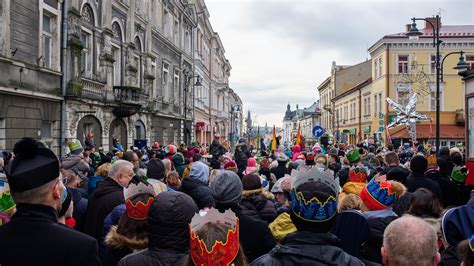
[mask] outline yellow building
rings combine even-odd
[[[418,40],[410,40],[404,32],[385,36],[378,41],[369,48],[372,64],[372,84],[371,95],[368,99],[369,105],[377,119],[373,119],[372,128],[379,128],[375,133],[379,135],[384,142],[389,135],[395,143],[400,143],[403,139],[407,140],[409,136],[404,126],[390,130],[388,135],[384,127],[394,118],[394,111],[385,101],[386,96],[402,104],[406,104],[411,93],[417,93],[418,97],[417,111],[425,114],[433,119],[432,123],[424,122],[417,125],[417,137],[419,141],[434,144],[436,133],[435,128],[436,120],[436,80],[435,55],[436,51],[433,45],[432,28],[427,22],[424,28],[420,30],[424,33]],[[442,146],[453,146],[458,142],[463,142],[465,133],[463,112],[464,105],[463,82],[461,78],[453,67],[458,63],[459,55],[453,55],[446,58],[444,65],[444,80],[440,85],[440,137]],[[462,50],[467,53],[466,60],[469,64],[474,65],[474,25],[458,26],[440,25],[440,37],[443,42],[441,46],[441,58],[449,53]],[[437,24],[435,18],[426,18],[433,19],[433,24]],[[408,31],[410,25],[406,25]]]

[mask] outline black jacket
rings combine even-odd
[[[281,178],[285,175],[287,171],[286,162],[280,162],[279,160],[278,165],[278,166],[271,169],[271,173],[275,174],[275,176],[277,180]]]
[[[460,260],[459,256],[457,252],[457,247],[455,246],[450,246],[441,253],[441,259],[439,264],[437,265],[442,266],[456,266],[460,265]]]
[[[197,204],[199,209],[203,209],[205,207],[214,207],[214,200],[212,196],[211,191],[207,184],[199,180],[186,178],[182,182],[180,190],[185,193],[189,195]]]
[[[440,187],[442,199],[441,197],[440,199],[444,207],[457,206],[464,205],[466,201],[463,200],[463,194],[457,184],[453,181],[447,176],[443,175],[440,171],[436,170],[430,170],[425,173],[426,178],[433,181],[438,183]]]
[[[242,210],[242,214],[247,216],[265,221],[269,223],[273,222],[278,214],[274,202],[266,198],[264,194],[259,194],[257,195],[244,196],[240,204]]]
[[[210,153],[212,156],[212,160],[218,160],[219,156],[224,155],[226,152],[225,148],[216,140],[214,140],[211,145],[210,148]]]
[[[438,198],[438,199],[442,199],[442,195],[441,191],[440,186],[437,182],[432,180],[425,177],[424,174],[415,173],[411,173],[407,178],[407,181],[406,186],[409,192],[414,192],[419,188],[425,188],[429,190],[435,194]]]
[[[46,265],[51,266],[58,265],[100,265],[97,242],[94,238],[69,228],[57,222],[57,212],[51,207],[45,205],[27,204],[17,204],[17,211],[13,216],[10,222],[0,227],[0,265],[4,266],[17,265]]]
[[[118,265],[123,266],[128,265],[132,266],[137,265],[184,265],[188,258],[189,242],[189,238],[188,225],[194,215],[198,210],[196,205],[189,196],[179,192],[164,192],[159,195],[160,198],[155,200],[150,208],[147,221],[149,226],[148,241],[148,249],[128,255],[121,260]]]
[[[340,248],[338,246],[338,241],[337,237],[329,233],[297,232],[299,231],[286,235],[283,241],[283,245],[274,248],[270,253],[259,258],[251,263],[251,265],[335,265],[364,265],[360,260],[346,253]]]
[[[123,187],[115,181],[109,177],[106,177],[103,181],[99,183],[97,187],[92,194],[88,201],[86,217],[83,229],[84,233],[85,233],[95,238],[99,241],[99,245],[102,241],[102,233],[104,221],[105,217],[113,210],[113,208],[123,203],[124,204]]]
[[[393,180],[403,183],[401,184],[406,184],[408,175],[410,174],[410,171],[407,169],[403,167],[399,166],[386,166],[384,170],[388,180]]]
[[[247,161],[250,156],[250,152],[246,144],[238,144],[235,149],[235,154],[234,152],[235,160],[235,161],[240,172],[243,172],[247,166]]]
[[[364,212],[363,214],[365,218],[366,218],[370,228],[369,238],[363,245],[361,251],[362,257],[366,260],[377,263],[382,263],[382,259],[380,251],[383,244],[383,234],[387,226],[398,217],[391,209],[384,209],[386,210]]]

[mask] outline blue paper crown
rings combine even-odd
[[[302,192],[298,192],[293,188],[290,193],[291,199],[292,210],[295,215],[300,218],[307,221],[316,222],[321,222],[326,221],[332,218],[337,212],[337,198],[331,195],[322,203],[318,198],[314,197],[309,200],[306,200],[303,195]]]
[[[382,185],[382,180],[377,180],[375,176],[367,185],[367,190],[369,193],[376,201],[385,206],[389,206],[392,205],[396,198],[396,194],[393,192],[389,192],[389,188],[391,191],[391,188],[383,186]]]

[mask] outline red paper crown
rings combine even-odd
[[[358,169],[354,169],[349,171],[349,179],[352,183],[353,182],[365,183],[368,176],[367,172],[363,171],[364,170],[360,171]]]
[[[132,219],[139,220],[145,220],[147,217],[149,208],[153,202],[154,198],[153,197],[149,197],[147,202],[145,203],[144,203],[140,201],[135,204],[134,205],[130,199],[126,199],[126,212],[128,217]]]
[[[190,234],[190,252],[192,260],[196,266],[217,266],[230,265],[236,257],[239,251],[239,224],[238,219],[233,212],[228,210],[224,213],[220,213],[215,209],[211,209],[205,212],[205,216],[202,216],[202,211],[194,216],[189,226]],[[209,251],[204,241],[200,239],[196,232],[198,230],[205,224],[209,222],[214,223],[220,223],[228,225],[234,228],[228,230],[225,242],[219,241],[216,240]]]

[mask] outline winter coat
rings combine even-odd
[[[187,178],[188,179],[183,179],[182,184],[180,190],[185,193],[192,197],[200,209],[207,207],[214,207],[214,200],[212,196],[211,191],[207,184],[199,180]]]
[[[184,161],[182,155],[175,155],[172,157],[172,161],[174,166],[180,177],[183,177],[183,173],[187,166]]]
[[[86,176],[89,171],[90,170],[89,165],[83,158],[76,155],[72,155],[69,157],[67,157],[63,159],[61,163],[61,167],[67,170],[71,170],[75,172],[76,174],[80,174],[82,178]]]
[[[269,224],[270,231],[271,229],[272,234],[278,242],[280,242],[290,233],[296,232],[297,230],[291,219],[290,214],[286,212],[282,212],[272,223]]]
[[[189,246],[189,238],[188,225],[194,213],[198,211],[197,207],[188,196],[180,192],[165,192],[159,195],[160,202],[155,201],[150,208],[147,221],[149,226],[148,243],[148,249],[128,255],[121,260],[118,265],[122,266],[147,265],[183,265],[187,262]],[[162,210],[168,211],[160,211],[154,207],[159,204]]]
[[[437,265],[442,266],[456,266],[460,265],[460,258],[457,251],[457,247],[455,246],[449,246],[448,248],[444,250],[441,254],[441,259],[439,264]]]
[[[443,174],[438,170],[428,170],[425,174],[426,178],[433,181],[438,183],[440,187],[442,197],[441,201],[444,207],[457,206],[465,205],[466,201],[462,189],[453,181],[447,176]]]
[[[278,164],[278,166],[270,169],[271,173],[275,174],[275,176],[277,180],[281,178],[285,175],[287,171],[286,162],[282,161],[279,161]]]
[[[224,207],[219,205],[215,207],[221,211],[230,208],[234,212],[239,220],[239,239],[240,243],[249,262],[250,262],[263,255],[266,254],[275,247],[277,243],[272,234],[268,226],[268,223],[262,220],[253,218],[242,214],[242,209],[237,205]]]
[[[84,224],[86,215],[88,200],[82,197],[81,192],[77,189],[71,188],[72,194],[72,199],[74,203],[73,210],[73,218],[74,218],[76,222],[76,226],[74,228],[79,231],[82,231],[83,225]]]
[[[105,217],[118,205],[124,203],[123,187],[114,180],[107,176],[103,181],[99,183],[97,187],[94,191],[89,199],[87,209],[86,217],[83,230],[85,233],[95,238],[99,241],[99,245],[102,241],[102,233],[104,222]]]
[[[435,194],[438,198],[438,199],[442,199],[442,196],[440,186],[437,182],[429,179],[424,176],[424,174],[412,173],[407,177],[407,181],[406,186],[409,192],[414,192],[419,188],[425,188],[429,190]]]
[[[257,190],[243,191],[242,195],[242,199],[240,203],[242,210],[242,214],[251,217],[265,221],[268,223],[270,223],[274,221],[278,214],[274,202],[270,199],[274,196],[269,192],[265,191],[262,189],[255,189]]]
[[[17,265],[46,265],[50,266],[61,265],[100,265],[98,253],[97,241],[93,238],[70,228],[57,222],[57,211],[51,207],[45,205],[27,204],[17,203],[17,211],[13,216],[10,222],[0,227],[0,265],[4,266]]]
[[[366,218],[370,228],[369,238],[363,245],[361,251],[362,257],[366,260],[377,263],[382,263],[382,260],[380,252],[383,242],[383,234],[387,226],[393,221],[398,218],[397,214],[390,209],[383,209],[385,210],[371,211],[367,211],[362,214]]]
[[[126,205],[124,204],[120,204],[113,208],[113,210],[105,217],[104,222],[102,233],[102,237],[105,238],[105,237],[109,232],[113,226],[118,225],[120,219],[126,211]]]
[[[298,157],[301,153],[301,149],[300,145],[295,145],[292,150],[293,152],[292,161],[296,161]]]
[[[246,144],[240,144],[236,146],[235,151],[235,155],[234,153],[236,163],[240,173],[242,173],[245,169],[247,166],[247,161],[251,154],[250,153]]]
[[[212,156],[212,160],[218,160],[219,156],[224,155],[226,152],[225,148],[220,144],[218,140],[213,140],[211,145],[210,148],[210,153]]]
[[[283,245],[275,247],[270,253],[259,258],[251,263],[251,265],[336,265],[364,265],[360,260],[346,253],[340,248],[338,246],[338,238],[332,234],[328,233],[298,232],[299,231],[286,235],[283,241]]]
[[[406,184],[408,175],[410,174],[410,171],[407,169],[397,165],[398,166],[387,166],[385,169],[385,173],[387,177],[388,180],[393,180],[403,183],[401,184]]]
[[[105,239],[106,247],[104,266],[114,266],[124,257],[134,252],[140,251],[146,249],[148,245],[148,240],[146,237],[145,239],[129,238],[117,232],[117,226],[113,226],[107,235]]]

